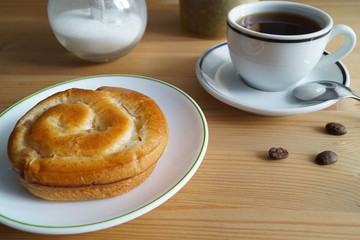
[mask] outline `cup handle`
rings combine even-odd
[[[354,31],[349,26],[341,24],[338,24],[333,26],[332,30],[331,30],[328,42],[329,42],[336,36],[340,35],[344,35],[345,37],[345,41],[343,45],[338,49],[332,53],[326,55],[321,59],[317,65],[317,67],[321,67],[334,63],[338,61],[347,55],[352,51],[355,46],[356,42],[356,35]]]

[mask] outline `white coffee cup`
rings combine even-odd
[[[311,6],[293,2],[275,1],[261,1],[259,2],[249,3],[236,6],[228,13],[227,24],[227,42],[232,62],[237,71],[246,83],[255,88],[266,91],[279,91],[287,89],[302,79],[316,67],[323,67],[338,61],[351,52],[356,43],[356,36],[354,32],[350,27],[341,24],[337,25],[333,25],[333,20],[328,14],[321,10]],[[240,25],[238,21],[249,15],[263,14],[264,13],[286,13],[298,15],[311,19],[320,25],[320,29],[313,32],[291,35],[268,33],[264,33],[257,30],[252,30]],[[335,51],[327,55],[323,56],[326,47],[329,41],[334,37],[340,35],[345,35],[345,43]]]

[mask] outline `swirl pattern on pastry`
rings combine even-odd
[[[17,123],[9,139],[8,152],[13,168],[17,172],[23,183],[28,189],[44,187],[48,190],[65,189],[73,190],[77,188],[86,188],[99,190],[106,185],[115,185],[132,179],[152,169],[164,151],[168,140],[168,127],[164,114],[154,100],[140,93],[128,89],[120,88],[102,87],[96,90],[72,89],[57,93],[40,102],[22,117]],[[101,197],[93,197],[98,198],[107,197],[108,193]],[[127,191],[133,187],[128,187]]]

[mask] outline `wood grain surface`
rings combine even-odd
[[[103,64],[88,63],[71,55],[55,39],[48,22],[46,0],[11,1],[0,1],[0,112],[26,96],[46,87],[81,76],[118,73],[142,75],[159,79],[177,86],[186,92],[200,105],[206,116],[209,127],[209,143],[207,153],[197,173],[175,196],[154,210],[134,220],[111,228],[89,233],[67,236],[52,236],[35,234],[19,231],[0,224],[0,239],[35,239],[39,240],[84,239],[112,240],[117,239],[310,239],[360,239],[360,104],[354,100],[347,99],[321,111],[284,117],[266,117],[254,115],[229,106],[210,96],[198,83],[195,73],[195,65],[200,55],[210,47],[225,39],[205,39],[185,33],[180,26],[178,2],[173,0],[148,0],[148,25],[143,39],[129,54],[112,62]],[[301,0],[301,2],[321,8],[333,16],[334,22],[347,24],[360,34],[360,0],[321,0],[317,1]],[[348,69],[351,77],[351,87],[360,93],[360,48],[358,43],[353,52],[342,61]],[[336,164],[321,167],[314,162],[316,154],[325,150],[334,150],[340,158]],[[331,136],[324,132],[324,124],[331,121],[340,122],[349,129],[345,136]],[[291,155],[286,159],[275,161],[268,160],[267,152],[270,147],[285,147]],[[344,40],[340,37],[330,43],[328,50],[334,50]]]

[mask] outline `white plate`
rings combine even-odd
[[[0,114],[0,130],[1,134],[0,145],[0,222],[14,228],[31,232],[49,234],[68,234],[88,232],[111,227],[133,219],[153,209],[163,203],[171,197],[187,183],[199,167],[207,149],[208,139],[208,129],[206,120],[202,111],[195,101],[180,89],[161,81],[145,77],[125,75],[102,75],[77,79],[44,89],[22,100]],[[124,87],[138,91],[154,99],[166,115],[170,130],[168,146],[150,177],[143,183],[133,190],[121,196],[101,200],[74,202],[50,202],[34,197],[23,188],[14,172],[12,172],[7,155],[7,143],[9,135],[17,120],[28,110],[41,100],[56,92],[76,87],[80,88],[95,89],[101,86],[107,86]]]
[[[200,83],[206,91],[219,100],[236,108],[256,114],[268,116],[282,116],[317,111],[329,107],[337,101],[333,100],[320,103],[304,103],[297,100],[292,96],[293,87],[287,91],[271,92],[261,91],[253,88],[245,84],[239,76],[232,64],[228,50],[227,43],[223,42],[207,50],[199,59],[196,68],[196,72]],[[341,62],[337,62],[328,66],[314,69],[310,74],[299,82],[300,83],[322,80],[330,80],[339,82],[349,87],[350,81],[349,74],[345,66]]]

